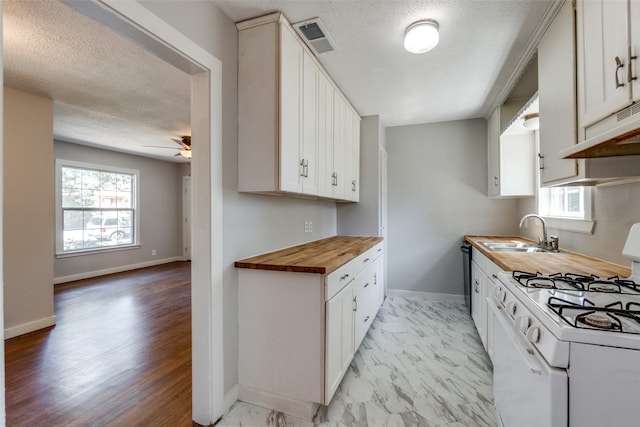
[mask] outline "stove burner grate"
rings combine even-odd
[[[513,271],[512,276],[521,286],[532,288],[555,289],[570,291],[576,290],[581,291],[607,293],[640,294],[640,284],[628,279],[621,279],[617,276],[608,278],[601,278],[592,275],[590,276],[570,273],[566,274],[559,273],[551,274],[533,273],[521,271]]]
[[[565,322],[574,327],[636,334],[640,334],[640,330],[625,330],[622,321],[618,318],[626,318],[640,325],[640,303],[628,302],[624,308],[622,302],[613,302],[602,307],[596,306],[593,302],[586,298],[583,300],[582,304],[578,304],[555,297],[550,297],[547,304],[550,309],[561,317]],[[572,317],[570,313],[580,311]]]

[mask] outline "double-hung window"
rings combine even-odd
[[[138,171],[64,160],[56,160],[56,254],[60,255],[117,248],[136,245],[138,228],[137,199]]]

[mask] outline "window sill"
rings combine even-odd
[[[560,217],[551,217],[545,216],[544,219],[548,229],[551,229],[561,231],[573,232],[583,234],[592,234],[596,223],[596,221],[591,219],[583,219]]]
[[[107,248],[101,248],[84,250],[72,252],[62,253],[56,253],[56,259],[75,257],[77,256],[94,255],[109,252],[123,251],[126,250],[137,249],[142,246],[139,244],[133,244],[131,245],[122,246]]]

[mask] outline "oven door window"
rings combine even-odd
[[[534,348],[532,354],[526,350],[533,348],[514,326],[511,319],[506,316],[505,310],[496,308],[495,304],[489,304],[494,313],[494,352],[493,356],[494,370],[494,401],[499,416],[504,427],[568,426],[568,378],[565,370],[549,366],[542,356]]]

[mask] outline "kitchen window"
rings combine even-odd
[[[56,160],[56,255],[78,254],[133,246],[137,244],[138,215],[137,208],[137,190],[139,171],[64,160]]]
[[[544,217],[549,227],[561,230],[578,232],[591,234],[595,223],[592,219],[592,188],[581,186],[568,186],[564,187],[558,187],[540,188],[538,195],[538,214]]]

